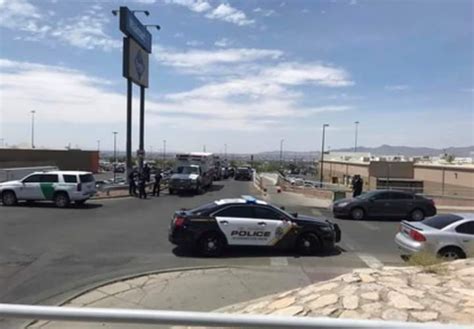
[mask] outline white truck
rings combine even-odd
[[[176,165],[170,178],[169,183],[169,193],[171,194],[182,191],[192,191],[198,194],[202,193],[204,189],[209,188],[212,184],[214,177],[215,168],[212,153],[198,152],[194,152],[192,153],[186,153],[176,154]]]

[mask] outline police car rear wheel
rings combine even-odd
[[[298,238],[297,243],[297,249],[300,254],[307,255],[311,255],[317,253],[321,248],[321,244],[320,240],[316,234],[314,233],[304,233]]]
[[[2,204],[5,206],[11,206],[16,204],[17,203],[17,199],[15,193],[11,191],[4,191],[2,195]]]
[[[198,241],[198,248],[200,253],[205,256],[211,257],[219,256],[222,252],[224,245],[223,239],[218,234],[213,232],[209,232],[204,234]]]
[[[68,206],[70,202],[69,197],[64,193],[57,193],[54,198],[54,202],[57,207],[60,208],[64,208]]]

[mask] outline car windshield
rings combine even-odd
[[[463,219],[463,217],[457,215],[449,214],[444,214],[442,215],[438,215],[424,220],[422,223],[428,226],[438,229],[442,229],[447,226],[455,222]]]
[[[370,191],[372,192],[367,192],[362,194],[358,196],[355,197],[358,199],[368,199],[375,196],[380,192],[377,191]]]
[[[178,167],[177,168],[176,173],[181,174],[197,174],[199,173],[199,169],[198,167],[190,166],[180,166]]]
[[[211,212],[212,210],[217,208],[218,206],[215,202],[211,202],[198,207],[189,211],[195,215],[200,215],[202,214]]]

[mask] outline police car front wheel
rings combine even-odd
[[[209,232],[204,234],[198,241],[198,248],[201,255],[211,257],[219,256],[222,252],[224,247],[224,241],[222,237],[218,233],[214,232]]]
[[[309,233],[304,233],[299,236],[297,240],[297,244],[296,246],[299,253],[305,255],[311,255],[316,253],[321,250],[322,245],[320,240],[318,236],[314,233],[313,233],[307,232]]]

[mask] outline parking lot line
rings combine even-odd
[[[381,229],[380,228],[372,224],[365,221],[360,221],[360,224],[368,229],[373,231],[377,231]]]
[[[356,253],[359,258],[369,267],[375,269],[379,269],[383,267],[383,263],[375,257],[371,255],[362,253]]]
[[[288,266],[288,259],[285,257],[271,257],[270,262],[271,266]]]

